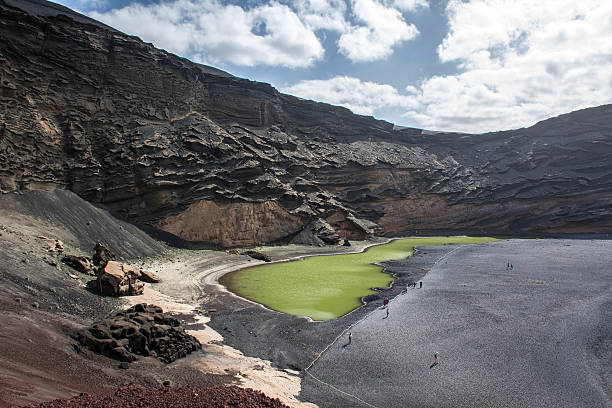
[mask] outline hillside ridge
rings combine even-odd
[[[612,148],[612,105],[581,110],[544,121],[528,128],[475,135],[396,127],[391,123],[351,113],[348,109],[282,94],[270,85],[236,77],[219,70],[194,63],[107,27],[73,19],[65,14],[49,15],[19,9],[12,0],[0,0],[0,190],[67,189],[91,202],[117,212],[133,222],[161,229],[185,240],[206,242],[226,246],[247,246],[280,241],[320,244],[363,238],[370,234],[398,235],[442,232],[502,234],[541,233],[611,233],[612,225],[612,164],[608,158]]]

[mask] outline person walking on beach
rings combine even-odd
[[[413,288],[416,288],[416,282],[413,282]]]
[[[435,352],[434,355],[434,363],[437,364],[438,362],[438,352]]]
[[[348,334],[348,344],[351,344],[352,342],[352,334],[350,331]]]
[[[422,288],[423,284],[421,280],[419,283],[419,288]]]

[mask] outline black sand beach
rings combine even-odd
[[[333,344],[305,375],[301,397],[322,407],[355,406],[394,407],[608,407],[612,405],[611,377],[612,373],[612,289],[612,241],[584,240],[516,240],[459,247],[443,259],[425,276],[423,289],[412,289],[392,300],[388,319],[383,310],[376,310],[352,328],[352,345],[343,348],[344,338]],[[439,364],[432,367],[435,352],[439,352]],[[507,271],[506,262],[512,262],[513,268]]]

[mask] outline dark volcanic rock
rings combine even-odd
[[[190,241],[210,242],[226,246],[245,246],[293,238],[317,217],[331,226],[340,239],[360,239],[369,234],[398,234],[440,230],[491,233],[608,233],[612,231],[612,105],[591,108],[543,121],[529,128],[478,135],[428,132],[418,129],[402,128],[337,107],[283,95],[267,84],[253,82],[182,59],[122,33],[65,11],[41,12],[41,1],[0,2],[0,190],[66,188],[90,201],[114,210],[136,223],[148,224]],[[326,231],[321,240],[335,235]]]
[[[94,275],[94,266],[91,259],[87,257],[67,254],[62,258],[62,262],[75,269],[79,271],[90,275]]]
[[[142,294],[144,290],[144,284],[137,281],[152,283],[156,283],[160,282],[160,278],[154,273],[140,269],[136,269],[126,264],[110,260],[105,262],[103,267],[99,267],[97,273],[97,278],[87,283],[91,291],[108,296],[129,296]]]
[[[116,259],[114,253],[107,248],[102,244],[98,242],[95,246],[94,249],[95,252],[93,258],[93,264],[101,270],[105,268],[108,262]]]
[[[266,262],[271,262],[271,259],[269,255],[265,253],[258,251],[252,250],[249,250],[242,252],[242,255],[246,255],[250,257],[258,260],[262,260]]]
[[[146,356],[153,356],[165,363],[171,362],[201,348],[199,341],[194,337],[186,333],[177,319],[164,313],[160,307],[154,305],[138,304],[118,314],[114,317],[95,323],[89,328],[76,334],[75,337],[80,343],[93,351],[121,361],[133,361],[137,359],[137,355]]]
[[[126,265],[116,261],[107,261],[105,266],[98,269],[97,275],[97,279],[93,280],[88,283],[89,288],[95,292],[108,296],[129,296],[142,294],[144,290],[144,284],[137,281],[141,276],[138,271]]]
[[[302,231],[301,231],[289,241],[294,244],[299,244],[316,245],[321,246],[327,244],[336,245],[340,243],[341,238],[334,228],[327,222],[318,218],[307,224]]]

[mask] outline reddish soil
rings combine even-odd
[[[190,387],[178,388],[167,388],[163,387],[145,388],[133,384],[127,387],[117,390],[113,396],[94,396],[86,394],[82,394],[69,400],[57,400],[36,405],[32,405],[28,407],[47,408],[60,408],[64,407],[77,408],[106,408],[110,407],[123,408],[146,408],[150,407],[163,408],[167,407],[198,408],[221,408],[232,407],[255,408],[259,407],[280,408],[289,408],[277,399],[271,399],[260,392],[250,389],[244,389],[234,386],[220,386],[208,388],[194,388]]]
[[[68,399],[81,393],[88,393],[98,395],[110,395],[119,388],[131,383],[136,383],[144,387],[153,387],[168,379],[175,387],[190,386],[204,388],[233,382],[232,376],[204,374],[190,366],[189,357],[180,359],[169,366],[151,357],[141,357],[138,361],[131,363],[129,369],[119,369],[119,362],[97,354],[82,348],[78,353],[73,346],[76,342],[69,336],[77,330],[84,328],[87,321],[81,321],[75,316],[32,308],[30,299],[18,303],[0,288],[0,408],[22,406],[62,398]]]

